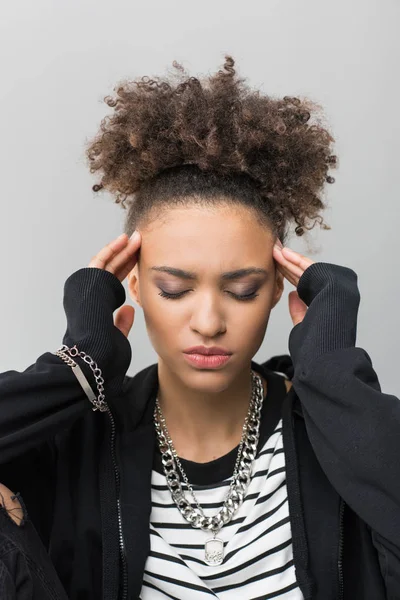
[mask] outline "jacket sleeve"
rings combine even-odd
[[[20,456],[32,448],[50,444],[56,434],[93,408],[70,366],[53,354],[53,350],[43,353],[35,362],[23,371],[10,370],[0,374],[0,465]],[[131,361],[131,348],[127,339],[118,328],[114,326],[113,311],[125,302],[125,290],[119,279],[109,272],[102,269],[86,267],[75,272],[66,280],[64,288],[64,307],[67,319],[67,328],[62,343],[70,347],[74,345],[92,357],[102,371],[105,401],[121,392],[126,372]],[[97,394],[96,380],[90,367],[82,358],[76,357],[93,390]]]
[[[305,318],[292,329],[289,338],[289,349],[294,365],[293,387],[301,402],[308,435],[316,455],[329,480],[345,501],[370,527],[374,543],[382,544],[383,558],[381,564],[385,564],[386,580],[390,569],[396,572],[397,584],[400,585],[400,403],[398,396],[383,393],[370,357],[364,349],[356,346],[357,316],[360,299],[356,274],[352,269],[328,263],[316,262],[306,269],[300,279],[297,287],[298,295],[308,306]]]

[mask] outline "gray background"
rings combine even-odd
[[[69,274],[88,263],[93,254],[121,232],[125,211],[106,194],[96,195],[90,189],[95,180],[85,165],[83,147],[110,110],[102,100],[120,79],[145,75],[164,75],[175,58],[196,76],[214,72],[222,66],[225,52],[234,55],[238,71],[253,86],[271,95],[306,95],[323,105],[329,126],[334,134],[340,163],[335,184],[325,188],[329,209],[322,214],[333,230],[321,231],[318,226],[309,234],[314,253],[294,233],[288,245],[316,260],[350,266],[358,275],[361,295],[357,345],[368,350],[384,391],[398,395],[399,267],[398,141],[399,137],[399,0],[338,0],[334,3],[320,0],[206,1],[198,2],[182,1],[58,0],[26,0],[2,3],[0,30],[1,79],[1,172],[2,184],[0,222],[1,268],[1,331],[0,370],[24,370],[41,354],[59,347],[66,325],[62,303],[63,285]],[[288,310],[287,293],[295,288],[286,280],[284,296],[273,311],[263,344],[254,359],[258,362],[288,351],[287,343],[292,324]],[[129,375],[158,360],[147,336],[142,311],[137,306],[135,323],[129,337],[133,352]]]

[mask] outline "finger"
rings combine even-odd
[[[277,269],[278,267],[278,269],[287,280],[295,286],[297,287],[298,279],[293,276],[290,271],[278,263]]]
[[[122,235],[115,239],[109,243],[98,252],[91,260],[88,266],[98,268],[104,269],[105,265],[111,260],[113,256],[117,253],[127,244],[128,238],[126,234],[122,234]]]
[[[294,251],[286,247],[282,247],[282,253],[283,257],[291,264],[301,269],[301,272],[304,272],[314,261],[303,255]]]
[[[134,321],[135,311],[134,307],[127,305],[123,305],[115,315],[114,324],[118,328],[127,338],[132,327]]]
[[[284,275],[291,274],[292,278],[294,278],[294,282],[288,277],[289,281],[297,285],[298,281],[303,273],[305,269],[301,267],[307,263],[307,267],[313,262],[303,256],[306,262],[302,262],[302,265],[299,266],[295,263],[290,260],[279,250],[274,250],[274,257],[277,263],[282,270]]]
[[[301,322],[302,322],[306,314],[308,307],[301,299],[298,295],[297,291],[293,291],[288,294],[289,310],[290,314],[294,325],[296,325]]]
[[[277,267],[278,269],[288,281],[297,287],[298,282],[301,275],[300,272],[297,276],[293,274],[292,270],[288,268],[283,264],[277,260],[276,261]]]
[[[111,261],[105,266],[105,270],[112,272],[122,282],[128,272],[134,268],[138,258],[138,250],[140,246],[140,237],[139,240],[134,240],[130,239],[125,247],[111,259]]]
[[[123,234],[116,239],[105,246],[91,261],[89,266],[103,269],[109,271],[119,278],[121,282],[135,265],[137,261],[137,252],[141,243],[141,237],[139,232],[139,237],[134,239],[128,238],[126,234]]]
[[[136,264],[138,260],[138,253],[136,252],[132,259],[126,263],[123,269],[118,272],[118,277],[121,282],[125,281],[124,280],[134,267]]]
[[[10,517],[17,525],[21,524],[24,517],[24,512],[19,500],[8,487],[0,483],[0,504],[7,512]]]

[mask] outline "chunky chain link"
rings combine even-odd
[[[95,361],[87,354],[83,351],[79,351],[76,345],[71,348],[65,345],[61,345],[54,354],[58,356],[71,367],[79,366],[73,359],[74,357],[79,356],[88,364],[93,372],[99,394],[97,399],[92,401],[93,405],[92,411],[98,410],[104,412],[108,410],[108,406],[105,400],[104,389],[104,380],[102,376],[102,372]]]
[[[216,535],[224,525],[230,521],[244,500],[247,489],[251,480],[254,460],[256,456],[259,437],[259,433],[263,400],[263,387],[261,377],[252,370],[252,395],[249,405],[249,409],[244,423],[242,436],[239,446],[234,471],[229,489],[222,508],[215,516],[207,517],[199,503],[184,471],[169,434],[159,402],[157,397],[154,412],[154,421],[161,453],[163,467],[169,489],[173,499],[184,518],[195,528],[200,528],[206,531],[211,531]],[[176,467],[177,466],[188,489],[193,498],[196,508],[186,499]]]

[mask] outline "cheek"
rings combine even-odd
[[[161,350],[166,347],[175,347],[178,333],[181,328],[183,317],[182,310],[176,307],[176,303],[172,301],[166,301],[159,297],[157,292],[153,293],[142,299],[142,308],[147,332],[150,340],[155,350],[160,354],[162,354]]]
[[[238,310],[233,318],[235,322],[231,324],[231,330],[235,329],[235,335],[238,340],[242,339],[242,343],[248,347],[251,353],[255,353],[263,342],[271,313],[271,294],[268,289],[266,293],[259,292],[260,296],[255,300],[252,306],[246,307],[242,310]]]
[[[237,330],[243,332],[248,338],[253,340],[257,343],[262,341],[268,324],[270,312],[269,308],[265,307],[260,310],[258,306],[257,309],[247,315],[242,315],[241,323],[237,326]]]

